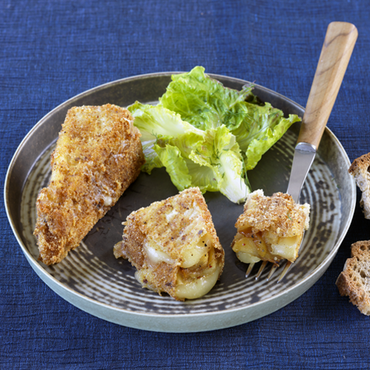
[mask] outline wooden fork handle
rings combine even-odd
[[[356,27],[352,24],[344,22],[333,22],[329,24],[314,78],[307,103],[298,140],[298,142],[305,142],[311,144],[317,149],[335,101],[347,67],[358,35]]]

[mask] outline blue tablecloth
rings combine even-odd
[[[103,83],[130,76],[160,71],[185,71],[202,64],[207,72],[236,77],[255,82],[280,93],[305,106],[327,26],[332,21],[347,21],[357,25],[359,37],[328,125],[342,143],[351,160],[370,151],[369,97],[370,37],[370,4],[367,0],[256,1],[226,0],[148,1],[108,1],[4,0],[0,2],[0,138],[1,142],[0,181],[3,189],[7,168],[18,145],[31,128],[49,111],[72,96]],[[0,367],[20,369],[131,369],[199,369],[370,369],[369,347],[370,318],[363,315],[345,298],[339,295],[335,281],[350,253],[350,243],[370,239],[369,221],[365,220],[358,204],[352,224],[335,259],[323,277],[302,296],[284,308],[264,318],[232,328],[204,333],[171,334],[142,331],[113,324],[90,315],[68,303],[46,286],[30,267],[10,228],[1,198],[0,255]]]

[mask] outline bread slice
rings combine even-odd
[[[37,221],[34,233],[37,239],[41,261],[48,265],[60,262],[72,249],[76,248],[96,223],[114,205],[125,190],[137,177],[144,162],[144,157],[140,140],[140,132],[133,124],[133,118],[128,110],[111,104],[100,106],[91,106],[73,107],[68,111],[60,133],[55,150],[51,156],[52,175],[49,186],[41,190],[37,199]]]
[[[177,195],[155,203],[131,213],[126,219],[122,242],[117,243],[114,247],[114,254],[116,258],[122,257],[128,259],[137,270],[135,276],[142,286],[158,293],[165,292],[177,300],[193,299],[201,297],[210,291],[216,283],[222,272],[224,264],[224,251],[216,234],[211,215],[199,188],[191,188],[183,191]]]
[[[336,284],[342,296],[349,296],[351,302],[358,307],[359,310],[365,315],[370,315],[370,241],[359,241],[351,245],[351,258],[347,259],[343,270],[337,279]]]
[[[354,160],[349,169],[349,173],[354,177],[357,185],[360,189],[362,193],[360,204],[363,209],[365,219],[370,219],[370,153],[367,153],[358,158]]]

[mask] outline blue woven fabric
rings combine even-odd
[[[370,6],[367,0],[352,1],[326,0],[297,1],[239,0],[108,1],[2,0],[0,6],[0,136],[1,143],[0,178],[2,189],[8,165],[18,145],[31,128],[48,112],[72,96],[103,83],[130,76],[160,71],[185,71],[202,64],[207,72],[231,76],[252,81],[278,92],[305,106],[327,26],[332,20],[353,22],[359,30],[359,37],[342,86],[328,124],[345,148],[351,160],[370,151],[369,97],[370,33]],[[113,324],[89,315],[65,301],[45,285],[29,266],[10,228],[1,197],[0,202],[0,368],[31,369],[163,369],[366,369],[370,367],[369,342],[370,320],[338,293],[335,281],[350,253],[350,244],[358,240],[370,240],[369,226],[358,205],[352,225],[335,259],[323,277],[301,297],[277,312],[261,319],[237,327],[211,332],[184,334],[170,334],[142,331]]]

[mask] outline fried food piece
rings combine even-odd
[[[128,259],[137,270],[135,276],[142,286],[159,293],[166,292],[177,300],[193,299],[201,297],[210,291],[216,283],[222,272],[224,264],[224,251],[216,234],[211,215],[199,188],[190,188],[174,196],[162,201],[153,203],[149,206],[131,213],[126,219],[123,237],[123,241],[114,245],[114,254],[116,258],[122,257]]]
[[[307,204],[302,205],[296,204],[291,196],[287,194],[279,192],[274,194],[270,197],[264,196],[263,190],[257,190],[249,195],[244,207],[244,212],[238,219],[235,225],[237,232],[232,244],[232,248],[237,255],[238,259],[245,263],[255,263],[261,260],[276,263],[283,259],[294,262],[298,255],[299,248],[303,237],[304,231],[308,229],[309,223],[309,214],[310,206]]]
[[[133,118],[128,110],[114,105],[107,104],[102,106],[91,106],[73,107],[68,112],[57,142],[56,148],[51,157],[52,176],[49,186],[41,190],[37,199],[37,221],[34,234],[37,238],[40,255],[39,260],[48,265],[57,263],[67,256],[69,251],[77,247],[82,240],[96,223],[117,201],[130,184],[136,179],[140,172],[140,168],[144,162],[139,130],[133,126]]]

